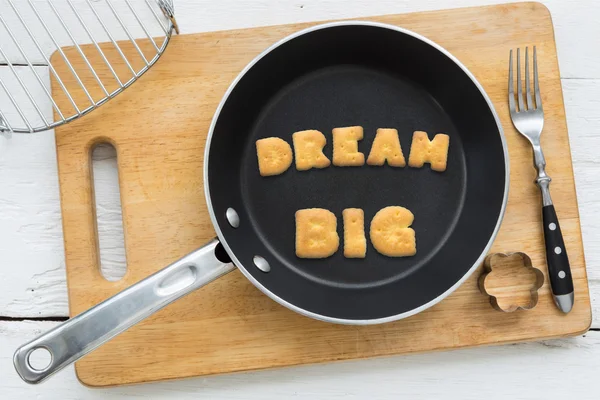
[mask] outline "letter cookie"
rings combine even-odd
[[[390,206],[382,209],[375,215],[371,222],[370,231],[371,242],[377,251],[382,254],[391,257],[395,257],[412,256],[416,254],[416,244],[415,231],[409,226],[413,223],[414,215],[409,210],[403,207],[395,206]]]
[[[343,209],[344,243],[344,256],[347,258],[365,258],[366,254],[366,241],[364,229],[364,213],[362,209],[353,208]]]
[[[339,236],[337,232],[337,218],[333,213],[325,209],[313,208],[299,210],[295,213],[296,225],[296,255],[300,258],[326,258],[334,254],[339,249]]]
[[[367,161],[367,165],[382,166],[387,161],[388,165],[395,167],[404,167],[406,163],[399,140],[397,129],[378,129],[369,155]]]
[[[364,154],[358,151],[358,140],[363,139],[363,128],[359,126],[338,128],[333,129],[333,165],[338,166],[364,166],[365,158]]]
[[[292,162],[292,150],[289,144],[285,141],[276,137],[272,137],[268,138],[262,139],[256,141],[256,146],[260,176],[267,176],[278,175],[286,171],[290,166]]]
[[[449,144],[449,136],[445,134],[436,134],[433,140],[429,141],[427,133],[420,131],[414,131],[408,163],[410,167],[421,168],[425,162],[430,163],[432,170],[440,172],[446,170]]]
[[[292,135],[295,154],[295,162],[297,170],[308,170],[312,168],[323,168],[328,167],[331,163],[329,159],[323,154],[323,148],[326,143],[326,138],[320,131],[314,130],[306,130],[297,132]]]

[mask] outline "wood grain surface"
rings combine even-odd
[[[531,257],[533,265],[546,273],[538,188],[532,183],[535,176],[529,145],[512,129],[506,104],[507,61],[509,48],[537,44],[541,87],[546,116],[542,142],[553,181],[552,192],[572,265],[576,296],[573,312],[563,316],[553,305],[548,282],[539,290],[540,300],[534,310],[505,314],[492,309],[487,298],[476,288],[480,269],[452,295],[428,311],[395,323],[363,327],[332,325],[302,317],[272,302],[236,271],[177,302],[104,345],[77,363],[76,368],[79,379],[89,386],[105,386],[281,366],[476,346],[579,334],[587,331],[592,319],[577,204],[552,23],[548,10],[535,2],[369,18],[365,18],[406,27],[432,39],[450,51],[474,73],[492,99],[503,124],[511,158],[510,197],[506,216],[492,252],[524,251]],[[202,182],[203,149],[209,124],[220,99],[239,71],[268,45],[312,23],[181,36],[175,37],[161,60],[133,87],[85,118],[56,130],[56,137],[71,316],[81,312],[186,254],[214,236],[204,201]],[[117,147],[128,272],[122,280],[108,283],[99,273],[90,167],[90,148],[101,141],[110,141]],[[84,80],[92,80],[83,65],[76,65]],[[52,87],[60,106],[67,101]],[[103,79],[109,80],[109,71],[98,70]]]

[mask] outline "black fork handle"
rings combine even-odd
[[[563,237],[554,205],[545,205],[542,210],[543,217],[544,235],[549,277],[553,294],[558,307],[565,313],[570,311],[573,305],[573,295],[574,289],[570,265]]]
[[[543,219],[546,254],[549,274],[551,278],[551,284],[552,290],[555,295],[565,295],[573,292],[573,284],[570,265],[564,241],[554,205],[543,206]]]

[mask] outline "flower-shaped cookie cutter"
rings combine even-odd
[[[488,255],[484,262],[484,272],[480,277],[478,281],[480,291],[484,294],[490,296],[490,303],[494,309],[504,312],[513,312],[519,310],[529,310],[535,307],[538,302],[538,291],[542,286],[544,282],[544,274],[532,265],[531,259],[527,254],[520,252],[515,252],[511,253],[493,253]],[[489,288],[486,284],[487,279],[493,271],[499,258],[511,258],[513,257],[520,257],[522,261],[522,266],[535,274],[535,281],[530,290],[530,300],[527,305],[523,305],[510,303],[508,306],[502,306],[503,302],[497,298],[503,296],[491,294]]]

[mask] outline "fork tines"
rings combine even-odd
[[[525,48],[525,76],[526,98],[527,103],[525,107],[525,100],[523,96],[523,86],[521,78],[521,65],[520,48],[517,48],[517,92],[518,110],[515,103],[513,72],[513,49],[510,50],[509,65],[509,78],[508,82],[509,100],[509,105],[511,113],[515,113],[529,110],[542,109],[542,102],[539,88],[536,46],[533,46],[533,73],[535,100],[535,104],[534,104],[531,91],[529,68],[529,56],[528,47]]]

